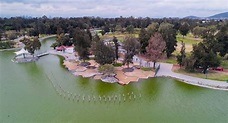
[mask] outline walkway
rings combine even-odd
[[[173,64],[164,63],[160,63],[160,69],[157,74],[156,76],[166,76],[175,78],[180,80],[186,83],[199,86],[210,88],[222,90],[227,90],[228,92],[228,83],[221,81],[211,80],[199,78],[185,75],[176,73],[172,71],[172,68]]]
[[[65,53],[61,51],[51,50],[49,50],[48,53],[50,54],[63,56],[65,59],[65,60],[69,61],[73,60],[77,60],[75,61],[79,60],[79,57],[77,57],[76,58],[75,53]]]

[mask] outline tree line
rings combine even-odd
[[[58,17],[52,18],[48,18],[45,16],[37,18],[10,17],[12,18],[0,18],[0,31],[1,37],[3,36],[8,38],[12,37],[13,38],[17,38],[11,34],[7,34],[8,32],[6,31],[14,31],[13,33],[22,35],[25,34],[32,36],[37,36],[40,34],[56,34],[57,30],[60,28],[66,33],[68,33],[74,29],[78,27],[82,29],[95,28],[103,29],[102,30],[104,35],[107,32],[113,32],[118,31],[125,32],[123,31],[129,32],[133,32],[131,31],[135,28],[145,28],[153,22],[155,22],[159,24],[164,23],[164,22],[172,24],[175,30],[179,30],[181,25],[184,22],[188,22],[185,24],[189,25],[189,29],[193,32],[194,27],[206,27],[210,25],[218,25],[216,28],[219,28],[219,25],[222,21],[212,20],[205,23],[204,24],[202,20],[184,19],[172,18],[168,18],[156,19],[147,17],[145,18],[124,17],[110,18],[90,17],[64,18]],[[196,34],[196,36],[201,29],[202,28],[197,28],[199,29],[195,29]]]

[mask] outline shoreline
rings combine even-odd
[[[215,85],[209,83],[197,82],[198,83],[191,81],[185,80],[177,77],[166,75],[162,75],[160,76],[156,76],[142,77],[138,79],[135,81],[123,82],[120,80],[119,79],[117,83],[122,85],[126,85],[132,82],[139,82],[139,80],[149,79],[150,78],[161,77],[165,77],[175,79],[180,81],[181,82],[192,85],[196,86],[201,87],[212,89],[219,90],[228,91],[228,86],[225,86],[220,83],[224,83],[225,82],[217,83],[218,85],[215,86]],[[68,61],[69,63],[69,58],[66,54],[62,53],[52,53],[48,52],[53,55],[58,55],[63,57],[66,59],[63,61]],[[74,72],[65,65],[63,64],[68,71],[74,75],[75,75]],[[90,76],[86,76],[87,78],[89,78],[87,77],[92,78],[96,80],[101,80],[101,81],[103,80],[99,78],[97,79],[94,78],[94,75]],[[124,74],[125,77],[129,77],[127,76]],[[80,75],[83,77],[86,77],[82,75]],[[82,72],[84,72],[83,70]],[[129,76],[131,76],[130,74]],[[133,77],[135,77],[134,75]]]
[[[200,80],[196,80],[192,79],[192,80],[181,78],[181,76],[179,76],[173,75],[168,72],[163,70],[162,74],[154,76],[155,72],[153,75],[144,77],[137,76],[138,73],[142,73],[143,72],[142,70],[139,72],[132,75],[131,74],[130,72],[126,72],[126,73],[121,70],[121,68],[115,67],[115,69],[119,69],[115,71],[117,71],[121,72],[120,78],[122,78],[122,80],[117,77],[117,73],[115,77],[118,81],[113,83],[116,83],[123,85],[129,84],[131,82],[139,82],[139,80],[142,80],[150,78],[161,77],[165,77],[172,78],[184,83],[189,84],[196,86],[207,88],[211,89],[228,91],[228,83],[222,81],[220,82],[216,82],[212,83],[208,82],[201,82]],[[58,55],[64,57],[64,62],[67,61],[67,62],[79,60],[79,59],[75,57],[74,53],[70,54],[71,53],[66,53],[60,52],[53,50],[49,50],[48,53],[52,55]],[[83,71],[81,73],[82,75],[78,74],[75,74],[77,71],[72,70],[69,68],[63,63],[63,64],[68,71],[74,75],[77,76],[87,77],[92,78],[96,80],[100,80],[103,81],[101,77],[101,74],[97,72],[89,75],[88,74],[83,76],[83,73],[84,73],[87,68]],[[57,35],[48,35],[50,36],[46,36],[38,39],[42,42],[45,39],[54,37]],[[19,48],[13,48],[9,49],[6,49],[0,50],[0,52],[3,51],[14,50],[21,49]],[[161,73],[161,70],[159,70],[159,73]],[[129,73],[129,75],[127,75],[125,74]],[[210,81],[214,81],[212,80],[207,80]],[[110,82],[108,83],[112,83],[113,82]],[[164,63],[163,63],[161,64],[166,64]],[[198,78],[196,79],[201,79],[199,78]],[[98,76],[95,75],[100,75]],[[138,77],[137,79],[135,78]],[[135,70],[137,70],[136,68]],[[181,73],[180,75],[182,75]],[[167,71],[167,68],[166,69]],[[168,70],[169,72],[169,69]],[[171,72],[171,69],[170,70]]]
[[[19,47],[18,47],[6,49],[0,49],[0,52],[9,51],[14,50],[18,50],[22,48],[23,46]],[[40,42],[41,42],[46,39],[49,38],[55,37],[57,35],[51,35],[47,36],[44,37],[40,38],[39,37]],[[18,41],[22,38],[24,37],[22,36],[18,38],[11,41]]]
[[[71,73],[76,76],[81,76],[85,78],[92,78],[96,80],[100,80],[104,82],[111,83],[117,83],[123,85],[129,84],[131,82],[137,82],[140,80],[147,79],[153,77],[154,77],[155,73],[154,71],[145,71],[138,69],[136,69],[132,72],[125,72],[121,71],[125,68],[124,66],[120,67],[114,67],[115,69],[115,76],[111,77],[107,77],[106,79],[102,78],[103,73],[99,73],[97,69],[99,66],[94,60],[89,60],[88,62],[92,63],[91,64],[90,66],[95,66],[96,68],[96,69],[91,69],[81,66],[80,66],[78,62],[76,63],[79,59],[74,56],[74,53],[70,54],[71,53],[65,53],[53,50],[51,50],[50,49],[49,54],[54,55],[58,55],[64,57],[65,60],[64,60],[63,64],[67,70]],[[70,62],[73,61],[75,62]]]
[[[228,91],[228,86],[219,85],[217,86],[210,84],[205,84],[201,82],[196,82],[198,83],[192,82],[178,78],[170,76],[164,76],[166,75],[162,76],[158,76],[156,77],[161,77],[172,78],[184,83],[196,86],[200,87],[204,87],[205,88],[217,90]]]

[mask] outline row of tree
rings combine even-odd
[[[220,30],[215,31],[213,28],[209,29],[206,30],[204,35],[203,36],[203,41],[197,44],[193,45],[193,49],[189,56],[186,55],[185,50],[185,45],[182,41],[182,45],[181,50],[179,55],[177,55],[177,61],[180,65],[181,66],[185,66],[185,70],[186,69],[190,71],[194,71],[196,69],[202,68],[204,74],[206,73],[208,68],[213,67],[217,67],[220,65],[221,61],[221,57],[224,57],[228,52],[228,24],[224,24],[220,29]]]
[[[126,31],[130,33],[132,33],[134,28],[145,28],[153,22],[155,22],[159,24],[164,23],[168,23],[172,24],[174,29],[177,30],[181,29],[185,30],[185,28],[180,27],[183,25],[187,25],[190,31],[191,30],[192,31],[195,27],[199,26],[200,27],[206,27],[212,25],[217,25],[216,28],[220,28],[219,24],[223,22],[219,21],[213,20],[206,22],[208,23],[202,23],[202,20],[183,19],[173,18],[164,18],[160,19],[146,18],[137,18],[131,17],[123,18],[125,17],[111,18],[89,17],[67,18],[55,17],[57,18],[48,18],[44,16],[40,18],[26,18],[20,17],[4,18],[0,18],[0,31],[3,35],[4,36],[6,31],[13,30],[17,32],[22,32],[22,34],[27,34],[31,36],[37,36],[40,34],[56,34],[57,30],[60,28],[62,29],[64,33],[69,33],[74,29],[78,27],[82,29],[94,28],[98,28],[102,29],[104,33],[109,32],[122,31],[120,32]]]

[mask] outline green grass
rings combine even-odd
[[[121,41],[122,42],[123,42],[125,37],[128,36],[133,36],[137,38],[138,37],[138,33],[129,34],[129,33],[113,32],[115,33],[106,34],[102,36],[101,35],[101,39],[113,39],[114,36],[118,38],[117,39]]]
[[[142,69],[141,67],[141,70],[146,71],[155,71],[155,69],[151,68],[147,68],[143,67]]]
[[[223,69],[228,69],[228,60],[222,60],[221,65],[221,67],[225,68]]]
[[[228,75],[227,73],[219,72],[209,71],[207,75],[207,79],[213,80],[224,81],[228,80]],[[206,76],[206,75],[202,73],[196,72],[188,72],[183,69],[181,69],[173,71],[179,73],[186,75],[193,76],[193,77],[204,78],[205,80]]]
[[[161,61],[161,62],[173,64],[177,64],[176,56],[170,56],[172,57],[162,60]]]
[[[189,35],[188,35],[183,38],[184,37],[180,34],[178,34],[177,37],[177,41],[180,42],[182,41],[186,44],[190,44],[190,45],[199,43],[201,40],[202,39],[198,39],[193,37]]]
[[[114,63],[113,66],[115,67],[119,67],[123,65],[122,63]]]

